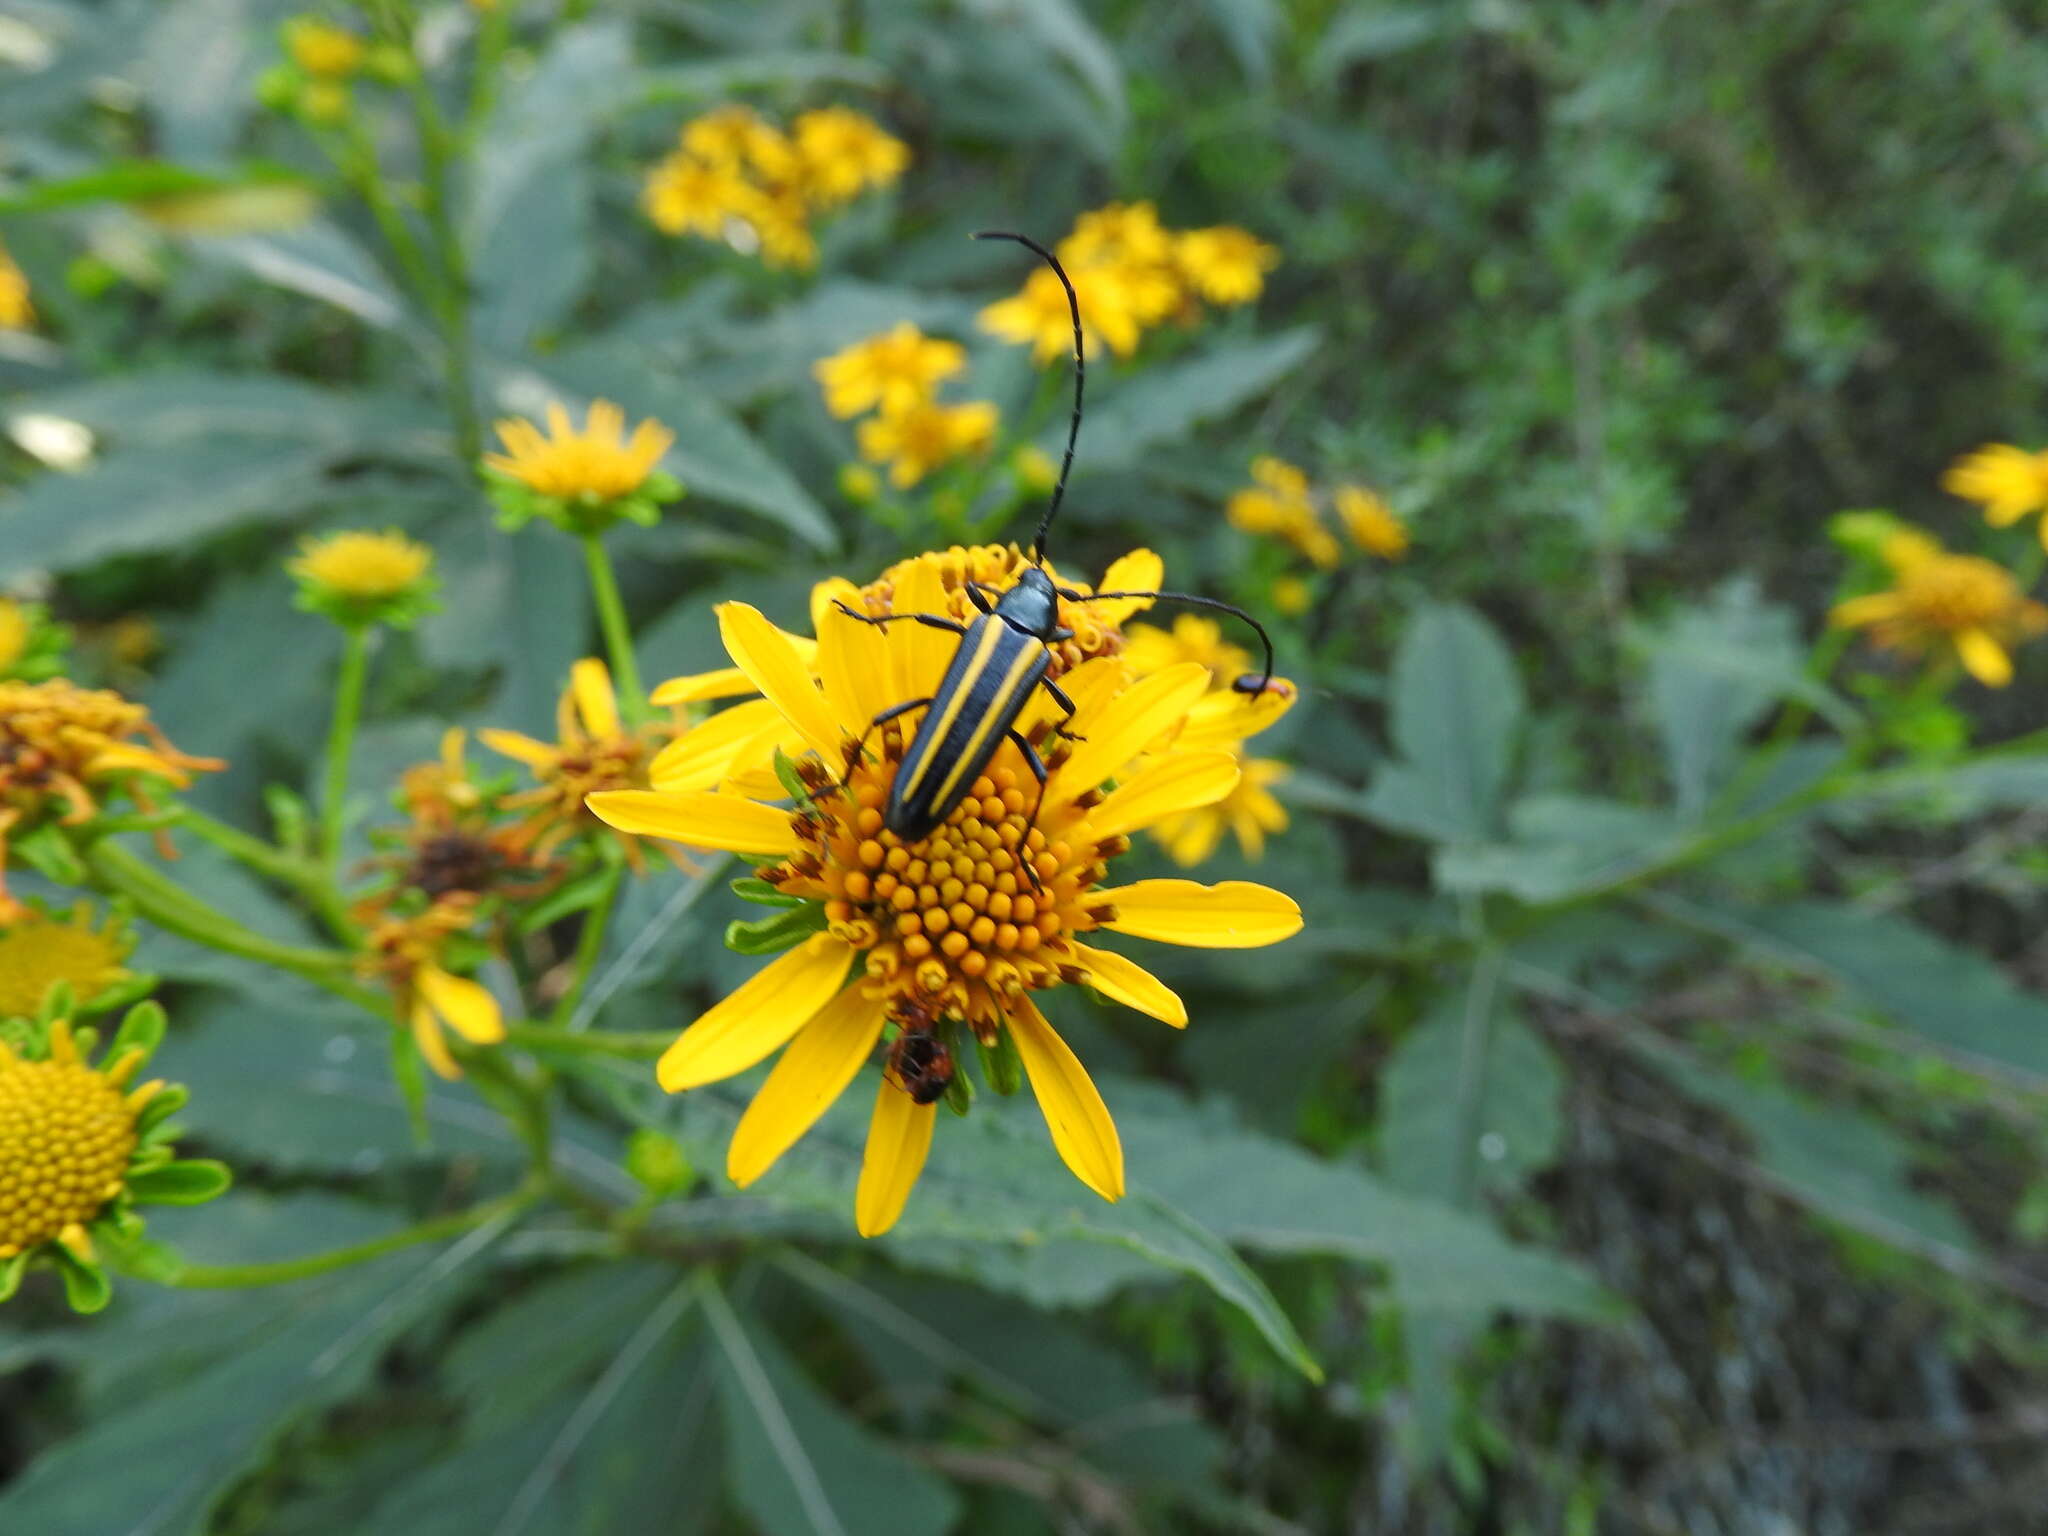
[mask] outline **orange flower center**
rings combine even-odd
[[[2018,594],[2010,573],[1992,561],[1975,556],[1939,554],[1909,568],[1902,574],[1898,590],[1905,610],[1919,623],[1931,629],[1951,632],[1989,626],[2013,614]]]
[[[14,1062],[0,1067],[0,1256],[53,1239],[69,1226],[89,1223],[120,1191],[127,1164],[136,1143],[134,1113],[119,1090],[86,1065],[53,1061]]]
[[[959,622],[970,623],[982,613],[966,590],[970,580],[988,590],[983,593],[992,604],[1001,593],[1013,586],[1030,562],[1015,546],[987,545],[970,547],[957,546],[918,558],[938,566],[946,597],[944,613]],[[1060,624],[1074,632],[1071,638],[1047,645],[1052,659],[1046,675],[1054,680],[1093,657],[1119,654],[1125,646],[1121,629],[1089,605],[1059,600]],[[906,567],[897,565],[860,590],[868,613],[879,617],[892,613],[896,577]],[[1058,577],[1062,586],[1075,586]]]
[[[823,898],[831,931],[865,953],[866,971],[891,997],[900,1016],[952,1016],[965,1020],[984,1040],[993,1040],[1015,997],[1075,977],[1063,937],[1097,927],[1100,913],[1087,905],[1087,895],[1106,875],[1106,861],[1129,846],[1124,838],[1096,839],[1087,823],[1086,809],[1098,796],[1043,812],[1035,826],[1030,822],[1039,787],[1027,773],[999,761],[977,779],[943,824],[923,839],[907,843],[883,826],[883,808],[903,754],[905,737],[895,725],[885,728],[880,761],[857,765],[843,795],[825,784],[810,809],[793,817],[803,848],[785,864],[767,872],[768,880],[792,894]]]

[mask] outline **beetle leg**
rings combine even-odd
[[[860,622],[878,627],[884,627],[892,623],[910,620],[931,628],[942,630],[958,636],[966,635],[966,626],[946,617],[929,614],[892,614],[877,617],[863,614],[851,608],[842,601],[835,601],[835,606],[842,612]]]
[[[1065,714],[1065,718],[1052,728],[1055,735],[1070,741],[1084,741],[1088,739],[1065,728],[1077,712],[1077,706],[1071,699],[1056,683],[1049,679],[1041,679],[1041,685]]]
[[[1030,831],[1034,829],[1043,804],[1049,776],[1047,768],[1029,742],[1014,728],[1006,732],[1011,742],[1020,752],[1038,787],[1038,793],[1025,827],[1025,833],[1018,845],[1018,861],[1036,892],[1043,896],[1044,886],[1032,863],[1028,841]]]
[[[996,610],[986,596],[987,589],[980,583],[968,579],[964,585],[970,599],[979,611],[985,614],[991,614]]]
[[[933,700],[929,697],[901,702],[879,713],[867,724],[848,759],[845,774],[839,782],[838,791],[843,795],[850,784],[853,773],[866,756],[868,739],[881,727],[913,710],[928,706]]]

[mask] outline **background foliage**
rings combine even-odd
[[[971,322],[1015,277],[963,234],[992,223],[1052,233],[1111,198],[1152,198],[1173,225],[1242,224],[1284,251],[1263,302],[1100,369],[1061,560],[1085,572],[1143,542],[1181,583],[1269,610],[1289,554],[1228,527],[1220,509],[1259,452],[1379,486],[1413,524],[1412,557],[1329,574],[1283,644],[1306,698],[1280,733],[1294,821],[1257,870],[1302,900],[1309,931],[1256,963],[1189,952],[1172,973],[1196,1020],[1182,1040],[1079,1008],[1060,1021],[1104,1078],[1142,1193],[1104,1208],[1064,1181],[1028,1112],[953,1123],[898,1232],[860,1245],[844,1216],[858,1122],[830,1117],[790,1176],[738,1197],[712,1177],[741,1099],[715,1088],[664,1101],[642,1068],[591,1069],[564,1160],[600,1196],[631,1202],[621,1138],[646,1123],[677,1136],[703,1182],[646,1212],[652,1256],[600,1263],[571,1222],[494,1227],[285,1288],[217,1294],[132,1287],[89,1324],[31,1293],[0,1322],[0,1524],[44,1533],[993,1530],[1758,1531],[2029,1530],[2039,1518],[2048,1006],[2041,999],[2039,657],[2007,692],[1915,690],[1907,671],[1814,645],[1842,567],[1827,515],[1882,505],[2015,561],[2032,533],[1989,534],[1934,485],[1959,450],[2040,431],[2048,299],[2037,279],[2048,55],[2026,8],[1963,0],[1634,5],[986,0],[647,4],[519,8],[519,39],[458,204],[474,267],[477,385],[495,410],[601,393],[669,425],[688,502],[616,543],[650,678],[720,663],[710,603],[737,596],[793,620],[812,582],[958,536],[944,506],[890,529],[838,494],[851,437],[820,405],[811,363],[904,317],[971,342],[973,388],[1052,444],[1058,392]],[[288,7],[263,0],[4,0],[0,13],[0,216],[44,325],[0,340],[0,581],[47,593],[113,676],[118,621],[148,614],[163,644],[132,684],[182,745],[232,759],[194,798],[238,824],[263,825],[262,784],[315,772],[332,638],[276,571],[297,531],[398,525],[441,552],[443,609],[381,661],[355,782],[386,784],[454,719],[542,731],[593,622],[568,544],[495,532],[448,437],[433,330],[297,127],[256,100]],[[435,1091],[431,1149],[417,1146],[366,1025],[311,990],[152,934],[137,961],[166,976],[192,1142],[243,1170],[236,1196],[152,1227],[216,1264],[341,1247],[503,1186],[519,1148],[465,1087]],[[639,175],[685,116],[729,100],[858,103],[912,143],[912,172],[831,225],[815,275],[662,240],[634,206]],[[637,886],[605,957],[607,1028],[670,1028],[751,966],[717,947],[736,905],[670,880]],[[237,188],[287,167],[327,194],[298,228],[189,234],[163,216],[162,161]],[[293,916],[197,848],[179,874],[257,931],[293,940]],[[83,422],[98,444],[88,465],[50,471],[26,450],[34,417]],[[429,11],[426,46],[459,48],[470,12]]]

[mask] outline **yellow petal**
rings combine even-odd
[[[834,762],[842,749],[841,731],[814,681],[809,667],[789,637],[770,623],[759,611],[744,603],[728,602],[717,607],[721,635],[730,655],[823,759]]]
[[[85,1226],[76,1222],[71,1222],[62,1227],[57,1236],[57,1243],[82,1265],[94,1265],[97,1261],[96,1251],[90,1235]]]
[[[866,1145],[856,1196],[856,1227],[862,1237],[875,1237],[889,1230],[897,1221],[927,1159],[935,1121],[936,1105],[917,1105],[906,1091],[884,1077],[880,1084]]]
[[[873,718],[893,702],[888,693],[889,643],[882,628],[867,624],[836,608],[829,608],[818,617],[820,676],[826,698],[843,732],[857,739]]]
[[[560,754],[555,748],[522,734],[511,731],[487,728],[479,730],[478,737],[481,743],[490,749],[535,769],[546,769],[556,761]]]
[[[704,792],[669,793],[625,790],[598,792],[587,797],[586,805],[600,820],[622,832],[663,838],[697,848],[777,856],[793,853],[798,845],[787,811],[727,795]]]
[[[411,1027],[413,1036],[422,1056],[437,1075],[447,1080],[456,1080],[461,1076],[459,1068],[448,1050],[439,1022],[423,997],[415,997],[411,1013]]]
[[[1088,825],[1099,837],[1121,836],[1164,818],[1214,803],[1228,795],[1237,785],[1242,772],[1235,756],[1228,752],[1185,752],[1176,750],[1148,762],[1117,787],[1099,806],[1088,813]]]
[[[182,787],[190,781],[187,774],[153,750],[137,744],[125,742],[111,742],[96,751],[86,771],[87,777],[97,777],[108,773],[126,771],[145,773],[164,778]]]
[[[571,690],[583,728],[592,738],[606,739],[620,735],[620,719],[612,679],[604,661],[594,658],[583,658],[573,664],[571,672]]]
[[[1228,881],[1209,886],[1181,879],[1154,879],[1097,892],[1099,902],[1114,909],[1114,918],[1102,924],[1111,930],[1161,942],[1204,948],[1250,948],[1278,943],[1298,932],[1303,924],[1298,903],[1282,892],[1250,882]]]
[[[1196,663],[1184,663],[1146,677],[1124,692],[1103,696],[1096,706],[1077,714],[1073,729],[1086,739],[1076,743],[1071,757],[1056,771],[1048,793],[1048,803],[1065,803],[1112,777],[1159,736],[1180,724],[1208,686],[1208,669]]]
[[[1069,670],[1057,679],[1057,684],[1076,706],[1075,720],[1083,719],[1100,706],[1099,701],[1106,695],[1113,695],[1126,681],[1126,669],[1121,657],[1099,655]],[[1041,722],[1065,723],[1067,713],[1055,703],[1046,689],[1034,689],[1019,719],[1018,729],[1027,735]]]
[[[751,678],[738,667],[730,667],[672,678],[658,685],[650,696],[650,703],[660,707],[754,695],[758,690]]]
[[[752,698],[707,718],[662,748],[649,765],[649,782],[656,791],[672,792],[708,789],[723,779],[748,742],[782,717],[770,700]]]
[[[775,960],[693,1022],[659,1060],[656,1076],[665,1091],[676,1092],[729,1077],[751,1067],[782,1046],[835,996],[845,978],[852,951],[843,940],[821,932]]]
[[[728,1152],[727,1174],[742,1189],[756,1180],[805,1134],[854,1079],[879,1039],[886,1013],[884,1002],[866,996],[859,984],[845,988],[805,1025],[781,1056],[735,1128]]]
[[[1142,548],[1130,552],[1111,564],[1098,588],[1102,591],[1154,591],[1160,588],[1164,579],[1163,560],[1151,550]],[[1116,599],[1088,605],[1103,623],[1119,625],[1137,613],[1152,606],[1152,599]]]
[[[1069,939],[1067,948],[1087,977],[1090,985],[1107,997],[1159,1019],[1177,1028],[1185,1027],[1188,1021],[1186,1007],[1178,995],[1141,966],[1118,953],[1090,948]]]
[[[909,622],[888,626],[893,700],[898,701],[933,696],[958,644],[956,638],[944,632]],[[943,582],[935,566],[925,560],[913,560],[904,576],[894,584],[890,610],[897,614],[923,613],[949,615]]]
[[[1996,639],[1979,627],[1958,631],[1953,638],[1961,663],[1978,682],[1990,687],[2003,687],[2011,683],[2013,668],[2009,655]]]
[[[859,610],[862,604],[860,589],[844,576],[832,576],[818,582],[812,588],[809,602],[812,631],[823,640],[825,614],[836,611],[836,604],[842,602]]]
[[[505,1033],[500,1006],[489,990],[475,981],[455,976],[434,966],[427,966],[420,969],[415,981],[418,992],[440,1018],[471,1042],[484,1044],[502,1041]]]
[[[1881,592],[1849,599],[1835,605],[1830,614],[1829,623],[1834,628],[1853,628],[1895,617],[1902,611],[1902,600],[1896,592]]]
[[[1275,678],[1267,690],[1255,697],[1227,688],[1209,692],[1190,709],[1186,724],[1175,739],[1175,747],[1184,750],[1226,747],[1259,733],[1278,721],[1295,704],[1299,689],[1284,679]]]
[[[734,756],[718,786],[721,793],[762,800],[785,798],[788,792],[773,768],[777,750],[790,757],[805,755],[808,743],[777,710],[762,731],[745,743]]]
[[[1115,1201],[1125,1192],[1122,1148],[1113,1120],[1085,1068],[1026,996],[1012,1005],[1009,1028],[1059,1156],[1079,1179],[1106,1200]]]

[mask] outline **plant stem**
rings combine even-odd
[[[623,716],[630,727],[645,722],[648,707],[635,656],[631,631],[607,551],[599,533],[581,534],[591,592],[620,699]]]
[[[299,894],[339,940],[351,941],[357,932],[339,892],[318,866],[191,807],[181,806],[177,822],[256,873]]]
[[[361,712],[367,676],[369,629],[365,626],[351,625],[344,628],[344,642],[325,757],[318,852],[321,868],[331,874],[339,859],[348,782],[349,759]]]
[[[354,983],[346,974],[352,962],[346,953],[289,946],[259,935],[197,898],[110,839],[100,839],[82,851],[96,887],[127,898],[142,918],[167,931],[213,949],[284,970],[353,1002],[380,1017],[389,1017],[389,1008],[381,997]]]
[[[538,1198],[539,1189],[530,1183],[507,1195],[465,1211],[423,1222],[377,1239],[292,1260],[232,1266],[183,1265],[163,1283],[188,1289],[232,1289],[260,1287],[310,1278],[374,1260],[419,1244],[443,1240],[520,1213]]]
[[[473,467],[483,448],[472,378],[469,271],[466,253],[454,221],[450,167],[460,150],[423,74],[416,69],[408,76],[422,152],[424,212],[440,263],[444,300],[440,313],[443,331],[445,384],[459,455],[466,466]]]
[[[507,1043],[539,1051],[591,1056],[610,1056],[633,1060],[656,1059],[674,1043],[676,1036],[672,1031],[634,1032],[569,1033],[550,1026],[528,1024],[508,1026]]]
[[[551,1028],[577,1033],[587,1028],[590,1020],[577,1018],[578,1007],[603,948],[610,921],[623,878],[624,866],[614,862],[608,870],[597,900],[586,910],[569,984],[558,1001],[550,1017]]]

